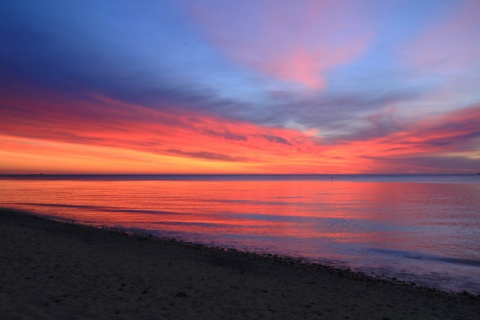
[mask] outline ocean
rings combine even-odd
[[[91,225],[115,228],[138,233],[178,239],[207,245],[300,258],[307,261],[360,271],[374,276],[397,279],[449,291],[480,293],[480,175],[2,175],[0,179],[0,207],[25,210],[56,219]]]

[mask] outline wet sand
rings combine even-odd
[[[361,274],[310,264],[304,264],[292,259],[258,255],[142,236],[130,235],[122,232],[53,221],[32,215],[0,209],[0,319],[480,319],[480,296],[452,294],[398,282],[375,279]]]

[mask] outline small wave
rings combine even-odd
[[[410,259],[422,260],[431,261],[436,261],[471,266],[480,267],[480,260],[475,259],[448,257],[430,254],[408,251],[402,250],[384,249],[376,248],[372,248],[368,250],[373,252],[378,253],[398,256]]]
[[[177,212],[169,211],[152,210],[138,209],[122,209],[111,207],[94,206],[86,205],[75,205],[65,204],[43,203],[32,203],[14,203],[17,205],[24,205],[44,207],[51,207],[70,208],[88,210],[95,210],[107,212],[135,213],[148,214],[156,214],[154,215],[163,214],[178,214]],[[181,213],[184,214],[186,213]]]

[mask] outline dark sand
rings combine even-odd
[[[405,284],[370,278],[359,274],[312,265],[296,263],[292,260],[261,256],[139,236],[134,236],[108,230],[59,222],[6,210],[0,210],[0,319],[480,319],[480,299],[469,295],[451,294]]]

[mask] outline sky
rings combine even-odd
[[[226,0],[71,0],[1,0],[0,5],[0,173],[123,173],[127,174],[262,173],[266,174],[299,173],[339,174],[372,173],[480,173],[480,0],[244,0],[240,1]]]

